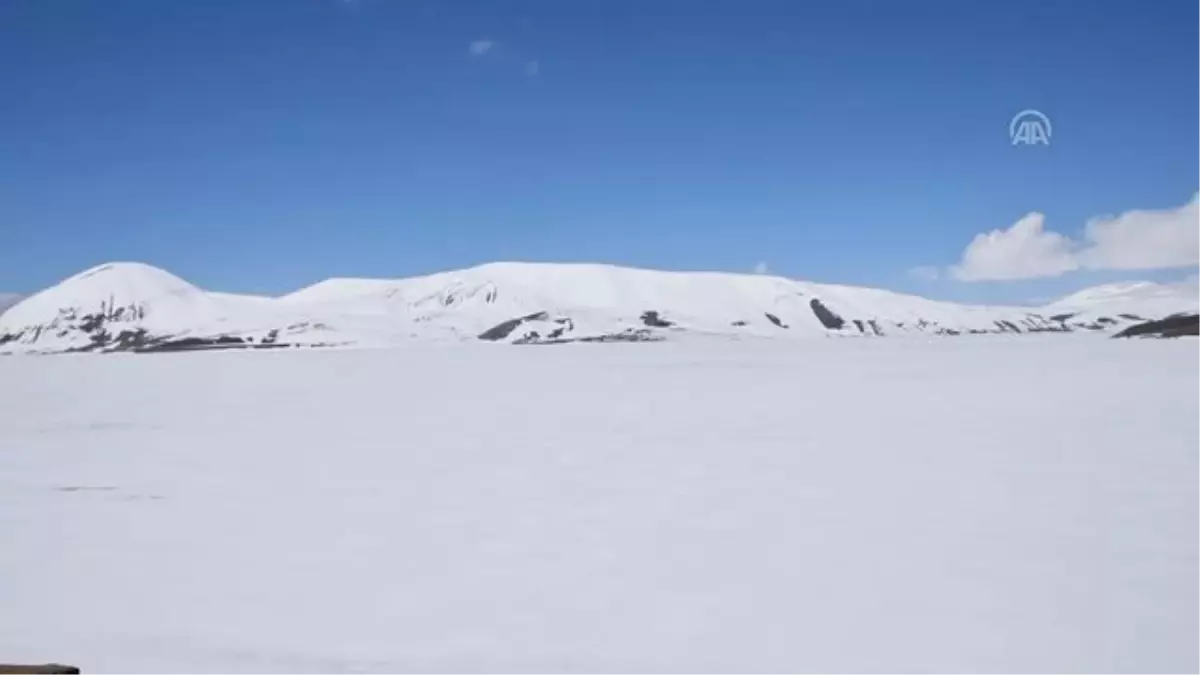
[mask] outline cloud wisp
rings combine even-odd
[[[484,37],[469,42],[467,46],[467,54],[474,59],[486,59],[507,67],[517,68],[526,76],[531,78],[536,77],[540,74],[542,65],[539,59],[527,58],[510,45],[492,38]]]
[[[468,52],[471,56],[478,57],[486,56],[494,50],[497,46],[497,42],[491,39],[485,38],[481,38],[470,42],[468,46]]]
[[[940,278],[940,272],[938,268],[933,266],[917,266],[908,270],[907,274],[911,277],[925,281],[934,281]]]

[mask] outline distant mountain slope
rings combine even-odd
[[[90,268],[19,302],[0,316],[0,348],[9,351],[93,351],[155,349],[178,341],[205,342],[236,335],[240,341],[259,343],[273,333],[295,326],[307,329],[306,317],[294,312],[282,312],[283,306],[271,299],[206,292],[162,269],[139,263],[118,262]]]
[[[1026,308],[993,308],[958,305],[874,289],[816,284],[771,276],[707,272],[670,272],[590,264],[492,263],[469,269],[399,280],[331,279],[283,297],[284,303],[307,304],[316,303],[364,311],[406,314],[423,321],[448,322],[467,332],[487,329],[487,324],[539,312],[585,319],[598,328],[652,327],[641,316],[653,311],[660,320],[700,332],[757,332],[775,335],[784,330],[817,335],[851,326],[852,332],[883,332],[883,323],[893,330],[953,331],[1000,330],[995,321],[1004,318],[1031,328],[1048,326]],[[869,325],[874,319],[879,331]],[[861,330],[853,321],[863,322]]]
[[[840,335],[873,337],[908,334],[949,335],[1111,329],[1196,308],[1196,289],[1152,284],[1111,285],[1083,291],[1043,308],[971,306],[938,301],[876,289],[821,284],[765,275],[660,271],[593,264],[500,263],[406,279],[330,279],[278,298],[207,292],[159,268],[137,263],[112,263],[89,269],[28,298],[0,316],[0,351],[158,351],[179,349],[313,345],[387,346],[410,340],[477,340],[520,343],[670,339],[690,334],[784,338]]]
[[[1187,282],[1160,284],[1143,281],[1107,284],[1088,288],[1062,298],[1042,308],[1046,312],[1053,314],[1074,313],[1085,316],[1094,315],[1145,315],[1146,320],[1181,312],[1195,312],[1200,306],[1200,285]]]
[[[1115,334],[1115,338],[1146,337],[1171,338],[1200,335],[1200,315],[1194,314],[1176,314],[1165,318],[1149,321],[1128,327]]]
[[[0,293],[0,314],[4,313],[8,308],[18,303],[24,297],[15,293]]]

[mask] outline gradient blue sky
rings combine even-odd
[[[1030,210],[1046,213],[1046,227],[1074,236],[1092,215],[1183,205],[1198,187],[1197,2],[1190,1],[958,0],[515,0],[510,2],[433,0],[5,0],[0,3],[0,290],[31,292],[100,261],[136,260],[162,266],[205,288],[278,293],[332,276],[404,276],[498,260],[593,261],[662,268],[749,271],[762,261],[775,273],[812,280],[880,286],[964,301],[1008,301],[1047,297],[1112,278],[1183,278],[1195,269],[1115,273],[1076,273],[1036,281],[972,283],[915,278],[910,267],[953,264],[976,233],[1009,226]],[[1013,113],[1038,108],[1055,122],[1050,147],[1012,147],[1006,129]]]

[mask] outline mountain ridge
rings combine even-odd
[[[687,334],[766,337],[878,336],[910,334],[949,335],[1115,329],[1178,312],[1194,311],[1200,303],[1196,287],[1142,282],[1093,287],[1041,307],[965,305],[873,288],[824,284],[772,275],[693,271],[665,271],[595,263],[539,263],[501,262],[401,279],[331,278],[277,297],[208,292],[161,268],[142,263],[118,262],[91,267],[21,301],[0,316],[0,352],[143,351],[209,347],[344,346],[390,346],[410,340],[477,340],[528,344],[549,342],[668,339]]]

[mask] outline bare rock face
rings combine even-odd
[[[655,310],[649,310],[642,313],[640,318],[644,325],[654,328],[667,328],[675,325],[674,322],[666,320],[660,316],[660,312]]]
[[[488,341],[498,341],[506,338],[523,323],[531,321],[543,321],[548,319],[548,314],[545,312],[537,312],[525,316],[519,317],[505,321],[485,331],[478,336],[478,339]]]
[[[81,672],[78,667],[54,663],[49,664],[31,665],[0,664],[0,675],[34,674],[57,675],[76,675]]]
[[[1129,327],[1115,334],[1113,338],[1144,337],[1171,338],[1200,335],[1200,314],[1192,314],[1190,315],[1175,315],[1159,320],[1146,322]]]
[[[830,310],[815,297],[810,302],[810,307],[817,318],[826,329],[839,330],[845,325],[845,320]]]

